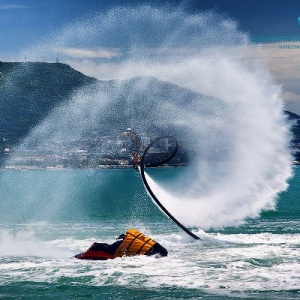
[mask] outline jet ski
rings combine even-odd
[[[75,258],[79,259],[96,260],[102,260],[113,259],[119,257],[128,256],[145,255],[147,256],[156,255],[156,254],[163,257],[167,256],[168,252],[165,248],[151,238],[145,235],[139,231],[135,229],[130,229],[126,231],[126,233],[119,236],[116,242],[112,244],[94,242],[91,247],[85,252],[75,255]]]

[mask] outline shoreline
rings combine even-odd
[[[122,166],[118,165],[101,165],[103,166],[91,167],[74,168],[58,167],[45,167],[25,166],[23,167],[15,166],[0,168],[0,171],[26,171],[43,170],[47,170],[51,171],[51,170],[55,171],[66,170],[96,170],[111,169],[128,170],[133,169],[134,171],[133,165],[126,165]],[[157,167],[155,167],[155,169],[160,168],[169,168],[182,167],[189,166],[186,164],[184,165],[164,165]],[[150,168],[154,169],[153,167]]]
[[[74,170],[105,170],[103,169],[109,170],[107,169],[116,170],[130,170],[130,169],[134,170],[133,165],[99,165],[101,166],[93,167],[89,167],[75,168],[69,167],[71,168],[56,166],[43,167],[31,166],[26,166],[22,167],[18,166],[0,167],[0,171],[35,171],[42,170],[53,171]],[[164,165],[152,168],[151,166],[151,170],[152,169],[165,168],[163,169],[169,168],[186,167],[191,165],[185,164],[180,164],[176,165]],[[294,166],[300,166],[300,161],[293,161],[291,165]]]

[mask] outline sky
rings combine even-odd
[[[248,34],[253,41],[268,50],[267,54],[268,66],[277,84],[282,85],[285,104],[285,109],[300,115],[300,87],[299,83],[300,77],[300,0],[209,0],[161,1],[151,0],[147,1],[131,0],[0,0],[0,61],[17,61],[32,60],[23,50],[34,47],[47,36],[56,35],[67,26],[98,12],[103,14],[118,6],[133,7],[145,4],[149,4],[155,7],[166,5],[173,7],[181,6],[188,14],[196,14],[203,11],[212,10],[224,17],[229,18],[235,21],[239,30]],[[62,50],[57,48],[57,53],[61,52],[60,60],[63,60],[63,55],[77,57],[83,55],[90,58],[90,62],[100,56],[108,60],[117,58],[119,54],[117,47],[106,50],[109,48],[93,48],[89,45],[80,50],[75,44],[74,47]],[[39,59],[52,62],[57,59],[58,54],[53,54],[52,58],[48,56]],[[80,65],[73,60],[74,66],[82,72]]]

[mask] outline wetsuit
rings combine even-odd
[[[141,160],[140,157],[140,149],[142,145],[142,141],[138,134],[134,131],[132,129],[128,129],[119,136],[127,135],[130,139],[131,143],[131,154],[133,158],[134,164],[134,168],[138,170],[138,167]]]

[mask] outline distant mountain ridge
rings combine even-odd
[[[23,138],[53,110],[58,105],[68,100],[70,95],[80,88],[101,83],[105,83],[113,92],[114,86],[114,82],[106,83],[85,75],[75,70],[68,65],[60,63],[28,62],[23,63],[15,62],[0,62],[0,164],[3,156],[5,148],[9,148],[17,144]],[[175,85],[158,81],[154,79],[147,88],[151,88],[151,84],[155,85],[157,96],[162,98],[163,93],[171,95],[171,91],[175,89],[179,100],[181,93],[181,88]],[[295,143],[300,142],[300,116],[290,112],[285,112],[288,118],[292,123],[292,131]],[[131,93],[131,86],[136,79],[132,79],[125,82],[122,92]],[[141,98],[134,101],[143,101],[143,94],[134,94],[135,98]],[[196,98],[192,91],[189,93],[182,93],[186,97]],[[121,98],[116,101],[116,104],[123,102]],[[114,114],[111,114],[108,121],[110,121]],[[121,104],[118,109],[122,111]],[[188,99],[184,99],[181,101],[188,101]],[[124,124],[119,124],[121,128]]]
[[[12,144],[17,143],[19,139],[25,136],[31,128],[32,128],[46,116],[55,106],[63,101],[74,91],[79,88],[96,82],[96,79],[86,76],[65,64],[57,63],[29,62],[24,63],[14,62],[0,62],[0,70],[1,74],[0,81],[0,137],[10,140]]]
[[[291,129],[293,136],[293,140],[296,142],[300,143],[300,116],[294,113],[288,111],[284,111],[287,117],[291,124]]]

